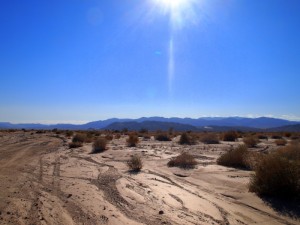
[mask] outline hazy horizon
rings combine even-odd
[[[156,116],[169,117],[194,118],[215,116],[226,117],[230,116],[253,117],[265,116],[300,121],[300,28],[300,1],[296,0],[243,0],[140,0],[107,1],[95,0],[54,1],[48,2],[35,0],[29,1],[14,0],[1,2],[0,15],[1,34],[0,39],[0,57],[1,61],[0,74],[0,121],[16,123],[74,123],[78,124],[111,118],[134,118]]]
[[[190,117],[169,117],[159,116],[155,116],[143,117],[145,116],[131,118],[127,117],[110,117],[101,119],[97,119],[89,121],[72,121],[68,120],[64,121],[49,121],[45,120],[37,121],[29,121],[23,122],[13,121],[15,122],[9,121],[0,121],[1,122],[7,122],[13,124],[39,124],[50,125],[63,124],[67,124],[82,125],[90,122],[103,121],[110,119],[125,119],[134,120],[142,118],[159,117],[165,118],[168,119],[173,118],[188,119],[192,119],[211,118],[230,118],[237,117],[244,118],[255,119],[263,117],[277,119],[281,119],[296,122],[300,122],[300,119],[289,119],[285,117],[273,117],[272,115],[256,116],[236,116],[238,115],[230,116],[219,116],[215,115],[214,116],[210,116]]]

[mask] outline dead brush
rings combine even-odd
[[[244,137],[243,140],[244,144],[248,147],[251,148],[256,147],[259,142],[259,139],[257,137],[253,136],[247,136],[249,137]]]
[[[195,138],[188,134],[188,133],[185,132],[181,134],[180,139],[178,143],[182,145],[192,145],[196,143],[196,142]]]
[[[126,138],[127,146],[130,147],[136,147],[139,141],[139,140],[138,136],[134,134],[130,134],[128,138],[127,140]]]
[[[271,196],[286,199],[300,199],[300,144],[293,144],[279,149],[277,151],[264,156],[257,166],[255,170],[255,174],[252,176],[249,188],[250,191],[265,196]]]
[[[287,143],[288,142],[284,139],[277,139],[276,141],[275,139],[275,144],[278,146],[285,146]]]
[[[235,142],[237,140],[238,136],[237,132],[233,131],[229,131],[223,134],[223,141],[231,142]]]
[[[238,168],[245,169],[251,169],[251,165],[247,159],[248,159],[249,153],[248,149],[246,145],[241,145],[236,148],[229,151],[221,155],[217,160],[217,164],[228,167]]]
[[[219,138],[217,134],[213,133],[208,133],[206,134],[205,134],[200,137],[200,141],[205,144],[219,144],[220,142],[219,143]]]
[[[94,154],[103,152],[107,150],[107,140],[104,138],[97,138],[93,143],[93,148],[91,154]]]
[[[69,143],[69,147],[72,148],[77,148],[82,147],[84,142],[85,142],[87,138],[86,134],[82,133],[77,133],[73,138],[71,143]]]
[[[75,134],[75,135],[72,140],[72,142],[79,142],[84,143],[86,141],[87,137],[87,135],[83,133],[79,133]]]
[[[130,157],[132,158],[131,159],[127,161],[127,165],[130,170],[134,172],[138,172],[142,169],[143,165],[143,163],[141,157],[138,155],[134,155]]]
[[[72,142],[70,143],[69,144],[69,148],[78,148],[83,146],[83,143],[81,142]]]
[[[167,167],[181,167],[179,168],[189,169],[193,168],[197,165],[197,161],[195,160],[194,156],[191,155],[186,152],[184,152],[182,153],[176,157],[170,160],[167,165],[169,166]]]
[[[167,133],[158,133],[157,135],[156,133],[155,140],[160,141],[171,141],[171,139]]]

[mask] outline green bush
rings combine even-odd
[[[249,153],[248,149],[246,145],[241,145],[236,148],[229,151],[221,155],[217,160],[217,164],[228,167],[231,167],[245,169],[250,169],[251,167],[250,163],[248,160]]]
[[[197,163],[194,157],[191,155],[185,152],[183,152],[178,156],[170,160],[167,165],[170,167],[179,167],[187,169],[190,168],[194,168]]]
[[[275,152],[265,156],[263,158],[258,164],[255,170],[255,173],[251,179],[249,190],[256,193],[260,195],[277,197],[280,198],[287,198],[300,199],[300,144],[295,144],[284,147]]]

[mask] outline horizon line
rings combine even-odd
[[[292,122],[300,122],[300,118],[292,116],[293,117],[281,116],[272,116],[268,115],[258,116],[241,116],[235,115],[233,116],[211,116],[191,117],[174,117],[154,116],[148,116],[150,117],[143,116],[135,118],[129,118],[111,117],[104,119],[87,121],[87,120],[59,120],[44,120],[29,122],[16,122],[4,121],[0,121],[0,123],[9,123],[14,125],[23,124],[47,125],[51,126],[52,125],[68,124],[75,125],[82,125],[93,122],[104,121],[111,119],[130,120],[135,120],[143,118],[159,118],[170,119],[174,118],[183,119],[193,119],[214,118],[238,118],[257,119],[262,118],[279,119],[286,120]]]

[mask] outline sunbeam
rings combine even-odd
[[[169,52],[168,59],[169,57],[168,64],[168,89],[170,96],[172,93],[172,87],[174,75],[175,69],[174,52],[174,45],[172,37],[169,42]]]

